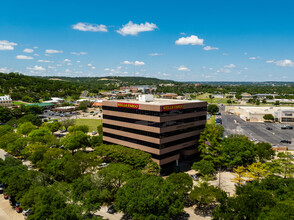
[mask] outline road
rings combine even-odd
[[[251,139],[256,139],[260,142],[267,142],[273,145],[278,146],[285,146],[289,148],[287,149],[294,150],[294,130],[282,130],[281,127],[284,124],[276,123],[264,123],[248,122],[244,121],[239,117],[235,115],[231,115],[225,112],[224,106],[220,106],[220,111],[222,115],[222,124],[225,130],[224,135],[237,134],[247,135]],[[283,140],[291,140],[293,144],[281,144],[280,141]],[[273,129],[271,130],[266,130],[267,126]]]

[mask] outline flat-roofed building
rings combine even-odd
[[[6,96],[0,96],[0,106],[3,107],[11,107],[13,103],[12,104],[12,100],[10,96],[8,95],[4,95]]]
[[[139,97],[139,101],[135,100],[113,100],[103,101],[102,110],[103,108],[103,141],[108,144],[114,144],[123,145],[128,147],[142,150],[151,154],[154,161],[161,165],[169,164],[183,158],[188,157],[197,153],[197,146],[200,133],[204,130],[206,122],[207,102],[198,101],[159,99],[155,99],[143,96]]]

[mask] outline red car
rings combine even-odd
[[[6,201],[9,197],[4,191],[3,196],[4,194],[4,199],[6,199]]]
[[[15,207],[17,213],[21,213],[22,212],[22,208],[18,206],[19,207]]]

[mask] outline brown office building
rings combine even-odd
[[[109,144],[116,144],[142,150],[151,154],[154,161],[161,165],[169,164],[193,155],[197,152],[197,144],[200,134],[204,129],[206,121],[206,117],[207,103],[200,101],[174,100],[160,99],[155,99],[150,95],[142,95],[138,100],[115,100],[103,101],[103,142]]]

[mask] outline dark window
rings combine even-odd
[[[162,149],[187,142],[200,139],[199,138],[199,135],[197,135],[186,138],[181,139],[163,144],[157,144],[145,141],[132,138],[127,137],[114,134],[106,132],[103,132],[103,135],[107,137],[111,137],[112,138],[129,142],[145,146],[150,147],[157,149]]]
[[[145,131],[140,130],[136,129],[128,128],[120,126],[112,125],[104,123],[103,122],[103,127],[109,128],[122,131],[138,134],[151,137],[158,138],[163,138],[173,136],[190,132],[204,129],[205,127],[205,125],[201,125],[178,130],[169,132],[161,133],[157,133]]]
[[[206,120],[206,115],[191,118],[176,120],[167,122],[157,123],[159,122],[146,121],[144,120],[127,118],[115,116],[107,115],[104,114],[103,117],[104,119],[108,119],[118,121],[126,122],[131,123],[148,126],[157,127],[162,127],[160,128],[167,127],[177,125],[182,125],[182,124],[194,122],[202,120]]]
[[[160,117],[177,115],[182,114],[198,112],[207,111],[207,107],[201,107],[185,109],[175,110],[161,112],[153,111],[141,110],[137,109],[123,108],[119,107],[103,106],[103,110],[115,111],[120,112],[124,112],[128,113],[145,115],[156,116]]]

